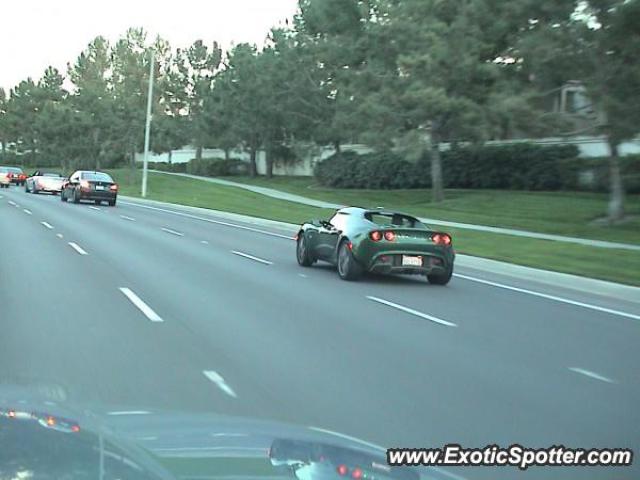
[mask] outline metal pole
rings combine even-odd
[[[153,90],[155,66],[155,53],[152,49],[151,56],[150,75],[148,93],[148,99],[146,116],[145,137],[143,169],[142,184],[142,197],[146,197],[147,189],[148,165],[150,138],[150,132],[152,108],[153,96]]]

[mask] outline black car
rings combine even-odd
[[[87,200],[94,201],[97,206],[103,201],[108,202],[109,206],[115,206],[117,200],[118,186],[114,181],[111,176],[103,172],[79,170],[73,173],[62,185],[61,200],[64,202],[71,200],[75,203],[80,203],[81,200]]]

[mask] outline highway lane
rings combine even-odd
[[[2,294],[29,298],[30,310],[14,305],[2,315],[20,326],[1,341],[0,360],[5,373],[43,374],[71,387],[77,400],[98,400],[105,403],[223,412],[265,417],[330,428],[386,445],[419,446],[454,442],[481,447],[489,443],[543,446],[559,443],[575,446],[637,446],[639,360],[636,349],[640,322],[459,279],[446,288],[428,286],[420,279],[370,278],[358,283],[341,282],[331,268],[301,269],[295,264],[293,241],[127,205],[96,208],[61,203],[57,197],[33,196],[12,189],[0,199],[1,251],[18,251],[21,258],[35,254],[43,266],[42,271],[12,267],[2,278]],[[457,325],[448,327],[370,300],[367,296],[382,299]],[[154,323],[119,290],[127,286],[164,321]],[[87,315],[67,319],[66,308],[41,317],[51,303],[67,305],[71,303]],[[456,474],[495,478],[496,472],[453,469]],[[531,478],[555,478],[557,471],[538,471]],[[89,254],[81,255],[67,245],[70,240]],[[613,384],[586,375],[585,371],[603,375]],[[234,251],[268,261],[269,265],[230,252]],[[72,271],[61,281],[59,271]],[[510,479],[510,471],[497,473]]]

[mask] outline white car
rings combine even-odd
[[[42,192],[49,192],[55,195],[61,192],[64,179],[62,175],[56,173],[37,171],[25,180],[25,191],[28,193],[32,193],[36,194]]]
[[[0,188],[9,188],[11,184],[11,179],[10,181],[9,173],[10,173],[7,167],[4,167],[0,166]]]

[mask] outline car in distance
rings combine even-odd
[[[10,173],[7,167],[0,166],[0,188],[9,188],[11,184],[11,182]]]
[[[64,183],[64,177],[57,173],[39,171],[39,169],[26,179],[25,186],[25,191],[28,193],[32,193],[36,194],[42,192],[49,192],[55,195],[61,192],[63,181]]]
[[[348,207],[337,210],[329,221],[315,220],[302,224],[296,238],[297,244],[296,255],[299,265],[307,267],[320,260],[336,265],[340,277],[345,280],[355,280],[364,272],[387,274],[416,274],[425,275],[431,284],[446,285],[452,277],[455,257],[451,236],[446,233],[432,230],[414,217],[402,213],[380,209],[367,209],[356,207]]]
[[[118,190],[118,186],[114,181],[111,176],[104,172],[79,170],[73,173],[70,177],[63,182],[61,194],[61,199],[64,203],[70,200],[75,203],[79,203],[83,200],[89,200],[98,205],[105,201],[111,206],[116,206]]]
[[[9,172],[9,176],[11,183],[20,186],[24,186],[26,180],[26,176],[21,168],[17,167],[7,167]]]

